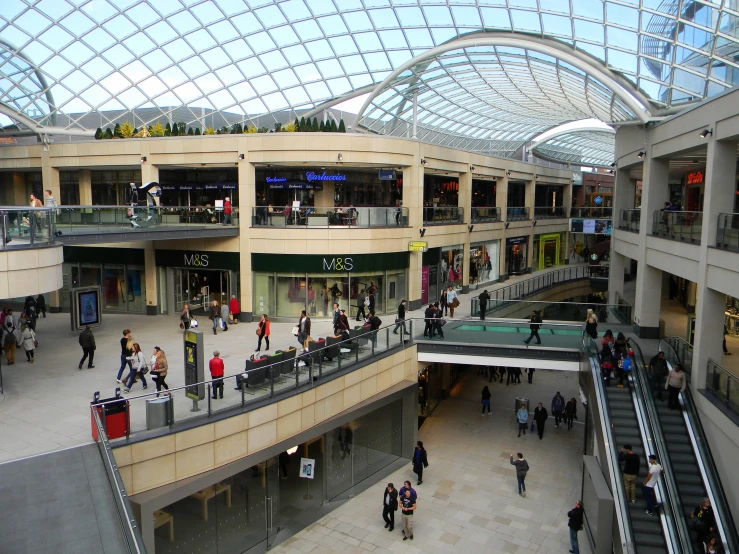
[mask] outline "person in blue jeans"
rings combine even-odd
[[[510,464],[515,466],[516,470],[517,483],[518,487],[518,492],[520,496],[525,497],[526,495],[525,478],[529,469],[529,466],[522,453],[518,452],[516,461],[511,454],[510,458]]]
[[[120,358],[121,364],[117,375],[116,382],[120,384],[124,369],[128,364],[129,372],[132,371],[132,366],[131,362],[128,358],[133,354],[133,340],[130,329],[123,329],[123,336],[120,341],[121,347],[121,354]]]
[[[133,366],[128,377],[126,386],[122,391],[127,393],[129,392],[135,381],[137,374],[142,383],[143,390],[147,390],[147,382],[145,378],[145,373],[147,368],[146,359],[138,343],[133,343],[133,355],[128,359],[133,362]]]
[[[649,457],[649,468],[643,484],[642,490],[646,503],[646,513],[652,517],[657,507],[657,501],[654,489],[658,482],[660,475],[665,472],[662,467],[657,461],[656,455],[652,454]]]
[[[577,532],[583,528],[583,504],[581,500],[578,500],[574,508],[567,513],[569,519],[568,524],[570,535],[570,542],[571,548],[569,552],[575,554],[579,554],[579,548]]]

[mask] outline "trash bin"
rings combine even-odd
[[[104,399],[99,398],[99,392],[95,392],[93,401],[91,403],[92,408],[98,413],[102,425],[106,432],[106,436],[110,440],[129,435],[130,431],[129,401],[120,396],[120,389],[117,388],[115,397]],[[91,414],[91,425],[92,437],[94,441],[98,441],[98,429],[92,411]],[[109,404],[103,404],[107,402],[112,402]]]
[[[157,428],[169,426],[173,421],[173,397],[166,395],[159,398],[150,399],[146,401],[146,417],[147,429],[150,430]]]
[[[526,407],[527,411],[531,412],[530,411],[529,404],[529,399],[523,398],[517,396],[515,400],[514,413],[514,417],[517,417],[515,416],[523,403]]]

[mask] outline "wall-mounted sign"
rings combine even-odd
[[[521,236],[519,237],[514,237],[506,238],[506,246],[509,246],[521,244],[527,244],[530,237],[526,236]]]
[[[323,271],[352,271],[353,267],[353,259],[350,257],[341,258],[341,257],[328,258],[324,257],[323,260]]]
[[[396,171],[393,169],[380,169],[378,175],[378,179],[381,180],[396,180]]]
[[[318,174],[312,171],[306,172],[306,180],[310,182],[315,181],[346,181],[346,175],[338,174],[334,175],[330,175],[325,172],[325,170],[322,174]]]
[[[570,226],[571,232],[576,233],[611,235],[612,227],[612,219],[572,219]]]
[[[594,199],[594,203],[599,206],[603,202],[603,198],[601,196],[598,196]]]
[[[261,272],[268,272],[293,273],[299,268],[300,273],[355,272],[370,272],[409,268],[410,252],[395,252],[391,253],[365,254],[355,254],[348,257],[343,256],[296,254],[287,255],[279,254],[251,253],[252,271]],[[212,266],[214,253],[210,252],[210,261]]]
[[[279,183],[286,182],[288,178],[284,177],[266,177],[266,182],[269,183]]]
[[[704,182],[705,176],[704,171],[696,171],[694,172],[688,173],[686,177],[686,181],[688,185],[699,184]]]
[[[201,400],[205,397],[204,374],[204,351],[203,332],[198,329],[190,329],[184,332],[183,340],[184,342],[184,363],[186,394],[187,397],[193,400]]]
[[[197,269],[224,270],[231,270],[238,271],[240,268],[240,256],[238,252],[194,251],[170,250],[155,250],[155,261],[157,266]]]
[[[428,251],[428,242],[422,241],[410,241],[408,247],[408,251],[424,252]]]
[[[102,322],[102,287],[98,285],[93,287],[77,288],[72,289],[70,304],[71,308],[72,330],[74,331],[82,329],[86,326],[95,327],[100,326]]]
[[[272,181],[267,178],[270,190],[317,190],[315,191],[323,190],[323,185],[319,182],[315,182],[311,183],[303,181],[293,180],[289,180],[285,178],[276,178]],[[278,179],[283,179],[279,181]]]

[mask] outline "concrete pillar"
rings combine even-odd
[[[146,315],[157,315],[158,298],[157,281],[157,271],[155,259],[155,254],[154,241],[149,240],[145,242],[144,252],[145,268],[145,282],[146,304]]]
[[[470,236],[469,227],[471,220],[472,179],[472,172],[466,172],[459,175],[459,190],[458,205],[464,210],[463,219],[465,226],[462,268],[462,293],[469,293],[470,263]]]
[[[43,191],[50,190],[52,194],[58,201],[61,196],[60,187],[60,181],[59,168],[51,167],[49,163],[48,156],[42,156],[42,175]],[[44,202],[44,195],[42,191],[42,195],[40,199],[43,204]]]
[[[612,218],[613,222],[614,233],[625,232],[617,230],[621,211],[633,208],[635,195],[635,183],[630,177],[630,169],[617,169],[614,189],[613,210]],[[616,298],[616,292],[623,297],[624,283],[624,273],[627,267],[631,265],[630,261],[624,256],[616,253],[613,248],[615,241],[611,241],[610,265],[608,295],[609,293],[608,303],[613,305],[617,303]]]
[[[322,182],[322,190],[314,192],[314,205],[317,207],[325,207],[332,208],[334,205],[334,200],[335,188],[334,183],[330,181]]]
[[[695,390],[704,388],[706,384],[706,367],[709,359],[720,363],[722,359],[722,346],[725,300],[725,295],[707,287],[707,263],[708,247],[716,245],[717,224],[719,213],[733,211],[735,191],[734,189],[737,147],[737,141],[718,141],[709,139],[707,146],[707,155],[701,243],[696,311],[696,326],[692,367],[691,386]]]
[[[253,281],[251,261],[250,227],[252,219],[251,215],[256,204],[256,177],[255,166],[249,162],[248,147],[248,137],[241,137],[237,139],[239,153],[245,153],[245,159],[238,162],[239,209],[240,215],[238,222],[239,228],[240,256],[240,288],[237,293],[241,311],[239,320],[243,322],[251,322],[253,315]]]
[[[646,257],[646,248],[641,248],[639,254],[634,311],[634,332],[641,338],[658,338],[662,279],[660,270],[647,266]],[[644,170],[640,233],[640,243],[645,245],[652,228],[652,211],[659,209],[668,195],[668,188],[669,162],[665,159],[652,159],[648,148],[644,165]]]
[[[610,255],[609,281],[608,288],[608,304],[615,305],[618,303],[618,295],[624,298],[624,275],[626,265],[631,265],[626,257],[617,253],[612,249]]]
[[[563,196],[562,205],[565,211],[565,217],[569,217],[570,210],[572,205],[573,186],[571,181],[563,187]]]
[[[403,207],[408,208],[409,220],[409,225],[412,229],[411,236],[413,241],[424,241],[428,239],[420,236],[419,230],[423,228],[423,188],[424,172],[423,167],[420,163],[420,152],[417,152],[413,165],[403,169]],[[421,287],[422,275],[422,252],[411,252],[410,256],[408,280],[408,308],[412,311],[421,307],[422,291]]]
[[[80,169],[78,173],[79,175],[79,203],[83,206],[92,206],[92,201],[91,176],[91,171],[88,169]]]
[[[495,206],[500,208],[500,220],[504,222],[507,220],[507,209],[508,187],[508,177],[505,175],[497,178],[495,201]],[[504,281],[507,277],[506,266],[506,255],[507,251],[506,246],[506,238],[507,230],[504,229],[500,247],[499,264],[499,275]]]
[[[19,206],[24,205],[29,205],[30,200],[26,194],[26,184],[25,175],[19,172],[13,173],[13,184],[12,188],[6,191],[6,200],[9,205],[15,205]]]

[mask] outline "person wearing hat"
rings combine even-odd
[[[82,369],[83,364],[89,355],[88,368],[94,368],[93,362],[95,349],[96,349],[95,339],[93,334],[89,325],[86,325],[79,337],[79,343],[83,351],[83,356],[78,365],[78,369]]]
[[[484,321],[485,317],[488,301],[490,300],[490,296],[487,290],[485,290],[478,296],[479,302],[479,307],[480,319]]]

